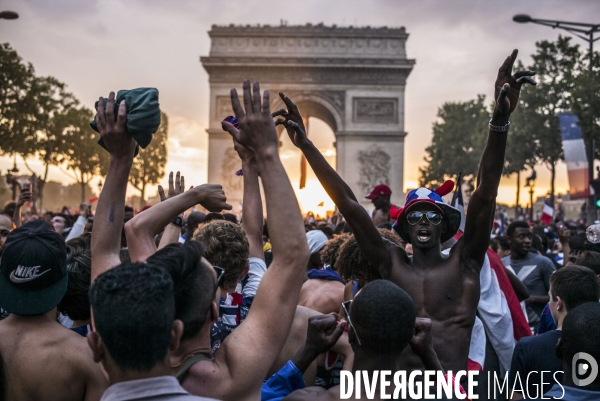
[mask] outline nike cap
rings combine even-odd
[[[21,226],[10,233],[6,240],[0,264],[0,308],[10,313],[20,315],[34,315],[46,313],[56,307],[63,297],[66,291],[68,281],[65,242],[61,235],[57,234],[49,223],[43,220],[35,220]]]

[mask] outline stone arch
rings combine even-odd
[[[282,91],[298,105],[304,117],[316,117],[330,126],[335,135],[336,159],[336,170],[351,188],[363,205],[370,206],[370,202],[364,198],[365,188],[385,182],[393,189],[392,201],[397,204],[403,203],[404,119],[404,97],[406,80],[415,62],[406,58],[405,42],[408,36],[404,28],[345,28],[308,24],[304,26],[213,26],[209,34],[211,41],[210,55],[200,59],[209,76],[210,88],[210,103],[208,164],[208,181],[214,183],[223,183],[230,203],[235,205],[242,200],[242,192],[233,171],[234,162],[230,161],[232,144],[230,136],[222,131],[220,123],[227,115],[232,115],[229,92],[235,86],[241,94],[241,82],[245,79],[261,82],[261,89],[269,89],[271,94],[271,110],[276,111],[284,106],[277,93]]]

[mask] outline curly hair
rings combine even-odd
[[[374,268],[370,264],[360,250],[354,235],[350,235],[340,247],[336,260],[336,270],[344,280],[353,280],[358,274],[367,281],[381,279],[379,272]],[[398,235],[392,231],[384,229],[378,229],[381,237],[392,242],[400,247],[404,248]]]
[[[202,242],[205,246],[203,255],[212,265],[219,266],[225,269],[223,288],[231,288],[236,286],[242,273],[247,265],[247,260],[249,256],[249,244],[245,233],[239,225],[226,220],[214,220],[210,222],[200,225],[194,234],[193,239]]]
[[[68,284],[66,293],[58,306],[59,311],[66,314],[71,320],[86,320],[90,318],[90,306],[88,294],[91,281],[91,233],[86,233],[79,237],[70,240],[66,243],[67,259]]]
[[[346,233],[341,233],[343,234],[334,235],[326,244],[323,248],[320,253],[323,263],[328,264],[332,267],[331,268],[337,271],[336,261],[339,256],[339,252],[342,245],[352,234]]]

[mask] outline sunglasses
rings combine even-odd
[[[215,291],[221,286],[222,286],[224,280],[225,270],[224,268],[217,266],[213,266],[214,271],[215,270],[217,277],[215,287]]]
[[[342,306],[346,315],[349,326],[352,327],[359,345],[363,346],[362,345],[362,344],[357,333],[357,332],[350,319],[350,315],[349,311],[352,300],[349,300],[342,303]]]
[[[3,237],[7,237],[9,235],[10,231],[8,230],[0,230],[0,236]]]
[[[442,216],[440,213],[431,211],[425,213],[418,211],[414,211],[407,214],[407,220],[410,225],[415,225],[421,221],[424,215],[428,221],[435,225],[440,224],[442,220]]]

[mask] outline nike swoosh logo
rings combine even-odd
[[[13,270],[10,275],[10,280],[15,283],[19,283],[28,282],[34,280],[38,278],[44,274],[50,271],[50,269],[47,270],[41,273],[37,274],[32,277],[22,278],[16,277]]]

